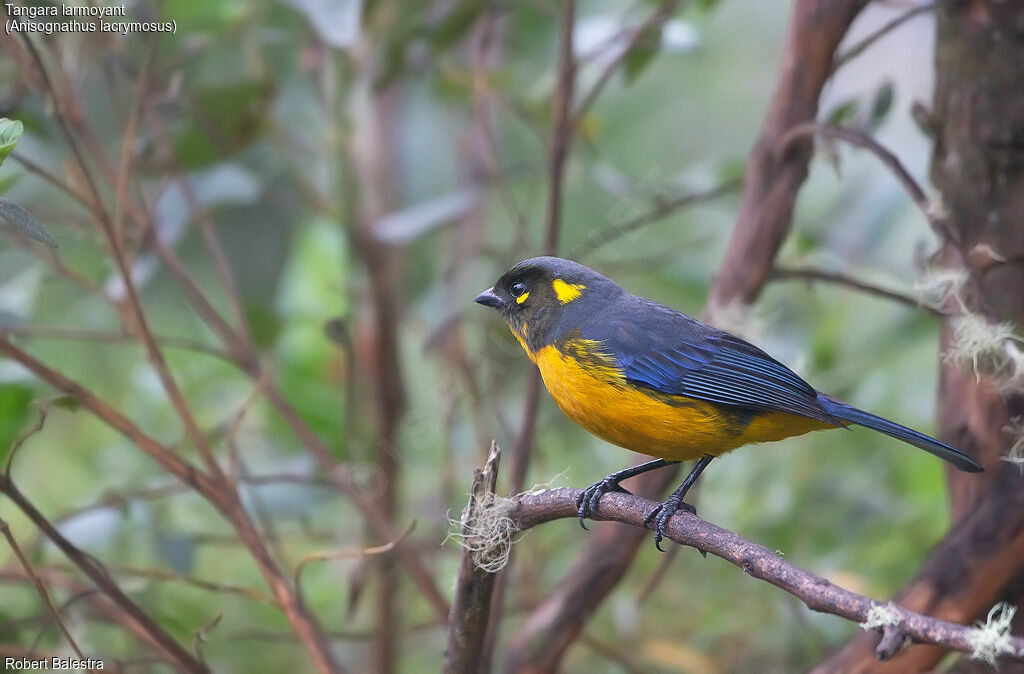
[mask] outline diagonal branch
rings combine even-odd
[[[15,486],[5,475],[0,480],[0,492],[12,500],[26,517],[30,519],[63,554],[102,591],[104,595],[124,613],[133,628],[155,647],[171,662],[188,672],[207,672],[207,667],[177,641],[122,591],[101,566],[89,555],[76,547],[61,534],[57,529]]]
[[[911,308],[918,309],[938,317],[945,316],[944,312],[922,303],[919,299],[912,295],[893,290],[869,283],[844,273],[827,271],[808,267],[774,267],[770,280],[801,280],[811,282],[818,281],[841,286],[867,294],[873,295],[887,299]]]
[[[745,574],[767,582],[798,598],[814,611],[831,614],[860,623],[866,622],[878,604],[869,598],[838,586],[825,579],[799,567],[777,554],[732,532],[705,521],[695,515],[683,512],[669,520],[665,535],[677,543],[723,559],[742,569]],[[979,629],[926,616],[894,605],[889,607],[898,617],[895,623],[913,641],[937,645],[967,653],[976,652]],[[509,501],[507,515],[520,531],[557,519],[577,517],[576,499],[582,490],[562,488],[518,495]],[[602,497],[596,519],[615,521],[644,529],[644,517],[658,504],[637,496],[618,493],[608,493]],[[1009,637],[1007,655],[1013,659],[1024,660],[1024,637]],[[886,650],[893,651],[891,644],[886,643]]]

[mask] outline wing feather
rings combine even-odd
[[[653,302],[630,296],[612,311],[612,318],[605,317],[583,328],[583,337],[603,342],[605,350],[616,359],[627,380],[636,385],[664,393],[757,410],[783,411],[841,425],[819,402],[817,392],[794,372],[752,344]]]

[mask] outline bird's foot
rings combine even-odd
[[[664,528],[675,513],[680,510],[684,510],[692,514],[696,515],[696,507],[684,502],[674,494],[663,503],[655,507],[645,518],[643,524],[646,527],[654,523],[653,529],[655,533],[654,539],[656,548],[663,553],[665,551],[659,546],[664,536]]]
[[[579,525],[585,530],[587,529],[584,522],[585,518],[590,518],[597,509],[600,498],[607,492],[632,493],[619,485],[619,480],[610,474],[603,479],[584,489],[577,498],[576,503],[578,510]]]

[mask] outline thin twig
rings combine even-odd
[[[545,221],[546,225],[543,249],[547,255],[555,255],[559,236],[563,197],[563,186],[566,160],[573,141],[574,131],[571,109],[576,77],[576,65],[573,53],[573,32],[575,24],[575,0],[563,0],[563,7],[559,40],[558,79],[552,102],[552,136],[549,144],[548,167],[549,188]]]
[[[838,285],[894,301],[905,306],[921,310],[938,317],[947,316],[945,312],[923,303],[915,296],[877,286],[840,272],[832,272],[811,268],[797,268],[775,267],[772,272],[770,280],[793,280],[818,281]]]
[[[670,18],[680,4],[680,0],[663,0],[656,10],[650,15],[634,30],[630,34],[627,43],[606,66],[574,111],[573,116],[573,126],[578,127],[605,87],[618,70],[633,48],[653,31]],[[610,42],[608,46],[612,46],[615,42]]]
[[[154,646],[173,662],[190,672],[206,672],[207,668],[182,646],[121,590],[94,558],[77,548],[54,527],[17,488],[5,475],[0,481],[0,491],[10,499],[78,569],[97,585],[110,600],[121,609]]]
[[[123,332],[106,332],[80,329],[37,327],[33,326],[3,326],[0,331],[7,334],[33,339],[43,339],[116,343],[134,343],[138,341],[136,336]],[[157,336],[156,339],[159,345],[165,348],[171,348],[187,350],[208,355],[235,364],[230,354],[216,347],[194,340],[184,338]]]
[[[897,156],[882,145],[867,133],[861,130],[824,123],[807,122],[792,126],[778,141],[777,152],[783,157],[794,142],[801,138],[817,136],[842,140],[852,145],[869,151],[893,174],[919,209],[937,236],[954,250],[960,261],[962,268],[968,272],[968,278],[981,310],[990,315],[992,310],[979,281],[972,270],[968,254],[964,249],[964,244],[939,208],[930,200],[924,191],[903,165]]]
[[[10,157],[18,162],[30,172],[35,174],[67,194],[80,204],[91,210],[93,206],[90,201],[67,183],[18,151],[11,152]]]
[[[568,257],[579,260],[589,255],[599,248],[619,238],[660,220],[680,209],[708,202],[736,191],[743,186],[743,179],[734,179],[708,189],[688,193],[669,199],[658,199],[651,209],[633,218],[613,225],[601,230],[591,231],[585,241],[575,247]]]
[[[54,604],[45,586],[18,545],[6,520],[0,517],[0,533],[5,538],[22,567],[31,581],[66,640],[80,660],[84,660],[85,656],[72,636],[58,609]]]
[[[348,548],[337,550],[318,551],[306,555],[299,560],[295,567],[294,574],[294,584],[301,599],[301,579],[303,570],[312,562],[329,561],[377,556],[394,550],[399,543],[407,538],[415,528],[416,523],[414,519],[408,528],[397,539],[381,545],[363,548]]]
[[[10,480],[14,459],[20,449],[28,439],[43,429],[49,409],[49,401],[42,401],[37,404],[38,412],[36,423],[19,436],[12,444],[5,462],[4,469],[4,474],[6,479]]]
[[[552,102],[553,121],[548,150],[548,192],[543,249],[545,255],[556,255],[562,220],[562,207],[565,164],[576,128],[571,110],[576,74],[576,64],[574,60],[573,35],[575,19],[575,0],[563,0],[559,40],[558,79]],[[514,443],[511,464],[510,488],[513,493],[523,489],[533,448],[542,387],[540,373],[536,368],[532,368],[527,380],[522,420]],[[493,592],[490,613],[490,628],[485,635],[479,660],[481,670],[488,670],[496,642],[508,576],[508,572],[500,574]]]
[[[837,55],[833,63],[832,69],[834,73],[873,45],[880,39],[905,23],[919,15],[934,10],[934,4],[924,4],[912,8],[891,20],[847,49],[841,54]]]

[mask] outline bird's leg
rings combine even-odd
[[[660,544],[664,534],[664,528],[673,515],[681,508],[696,515],[696,510],[692,505],[682,502],[687,492],[714,457],[706,455],[699,460],[680,486],[671,494],[667,500],[652,510],[644,519],[644,526],[648,526],[654,520],[655,544],[658,550],[663,552]]]
[[[618,485],[620,481],[652,470],[670,465],[679,462],[657,459],[613,473],[583,490],[577,498],[578,513],[580,526],[585,529],[584,519],[591,516],[591,513],[597,510],[599,500],[603,494],[614,491],[629,494],[630,492]]]

